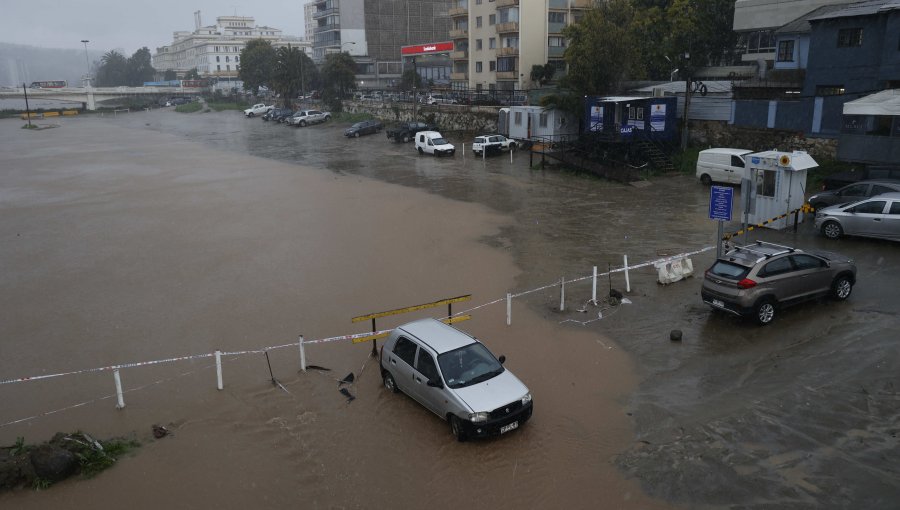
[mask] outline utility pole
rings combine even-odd
[[[686,51],[683,55],[683,62],[681,67],[685,70],[685,96],[684,111],[681,138],[681,150],[683,151],[687,149],[689,135],[688,130],[688,121],[691,95],[692,93],[692,66],[690,66],[690,53]]]

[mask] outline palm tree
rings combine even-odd
[[[303,72],[305,64],[302,59],[306,57],[300,49],[289,45],[288,46],[279,48],[276,52],[276,59],[273,76],[273,85],[276,91],[281,94],[284,101],[284,106],[288,108],[292,99],[297,97],[298,93],[302,88]]]
[[[127,60],[125,56],[115,50],[111,50],[101,57],[101,63],[97,73],[97,82],[98,86],[114,86],[125,85],[127,80]]]

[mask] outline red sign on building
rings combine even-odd
[[[415,55],[436,53],[443,52],[450,52],[454,51],[454,42],[440,42],[438,43],[430,43],[426,44],[405,46],[401,47],[401,55]]]

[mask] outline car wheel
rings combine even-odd
[[[700,178],[701,183],[706,186],[710,186],[712,182],[711,177],[707,174],[702,174]]]
[[[843,235],[843,231],[841,225],[834,221],[827,221],[821,228],[822,234],[826,237],[830,239],[838,239]]]
[[[402,138],[403,142],[406,143],[410,142],[411,141],[411,137],[408,135],[404,135]]]
[[[845,275],[841,275],[835,279],[832,285],[832,297],[837,300],[844,300],[848,298],[852,291],[853,284],[851,278]]]
[[[398,393],[399,390],[391,373],[385,370],[383,374],[383,383],[385,388],[393,393]]]
[[[358,138],[360,137],[360,133],[359,132],[355,132],[354,135],[354,137]]]
[[[254,115],[254,114],[255,113],[251,112],[247,114],[248,118],[251,117],[255,116]]]
[[[774,302],[769,299],[761,299],[756,305],[754,309],[755,314],[755,318],[758,324],[762,325],[766,325],[770,323],[774,320],[776,311]]]
[[[420,147],[417,148],[419,155],[420,153],[420,155],[424,153],[423,149]]]
[[[451,415],[449,421],[451,432],[456,439],[460,442],[465,442],[468,438],[459,418],[454,415]]]
[[[300,121],[299,124],[300,127],[304,127],[306,126],[306,122],[304,121]]]

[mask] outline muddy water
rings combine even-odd
[[[366,330],[349,322],[357,315],[471,292],[477,305],[500,297],[524,282],[515,263],[512,213],[525,190],[503,172],[492,175],[472,166],[468,197],[441,197],[442,190],[455,189],[453,160],[416,160],[399,149],[388,159],[371,151],[354,151],[358,167],[320,169],[327,158],[259,158],[258,144],[281,139],[257,133],[260,122],[236,124],[228,114],[184,117],[155,112],[116,119],[60,119],[58,128],[26,133],[13,121],[1,122],[2,197],[0,303],[0,379],[35,376],[129,362],[288,344],[302,334],[311,339]],[[632,424],[621,407],[636,382],[630,359],[600,332],[562,328],[541,318],[527,301],[515,303],[513,326],[507,327],[502,303],[479,310],[462,326],[508,357],[507,365],[532,387],[537,409],[532,422],[500,440],[456,444],[444,423],[407,398],[384,392],[367,347],[340,343],[308,347],[309,361],[331,371],[299,373],[296,346],[270,350],[268,362],[262,354],[225,357],[223,392],[215,391],[215,371],[209,358],[122,370],[126,408],[116,411],[111,373],[95,372],[0,386],[0,444],[48,439],[55,431],[81,429],[102,437],[133,433],[145,446],[96,479],[67,482],[38,493],[28,490],[0,495],[2,508],[172,507],[177,508],[346,508],[456,506],[460,497],[499,507],[541,506],[663,508],[618,472],[613,462],[632,440]],[[281,130],[283,151],[318,146],[337,153],[339,139],[301,140],[314,130]],[[399,169],[401,187],[368,178],[363,162],[382,161],[372,172]],[[352,403],[338,392],[338,379],[353,372]],[[157,442],[150,436],[151,424],[165,424],[174,434]],[[234,130],[250,127],[244,142],[233,132],[212,144],[221,125]],[[168,122],[202,135],[184,138],[163,125]],[[473,195],[498,199],[497,205],[478,205]],[[388,327],[423,314],[378,323]],[[503,198],[503,183],[519,189]]]

